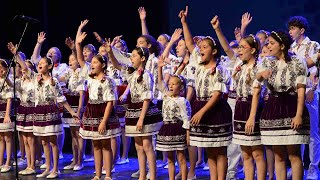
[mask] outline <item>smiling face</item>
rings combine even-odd
[[[41,58],[41,60],[39,62],[37,68],[38,66],[38,72],[42,74],[46,74],[49,73],[50,70],[52,70],[53,66],[51,63],[51,62],[49,63],[48,61],[51,61],[47,58]]]
[[[181,79],[180,81],[179,77],[175,76],[171,76],[168,83],[168,88],[171,95],[175,96],[179,96],[181,91],[183,91],[183,87],[181,83]]]
[[[271,35],[269,38],[268,50],[269,48],[269,55],[272,56],[280,57],[280,56],[282,53],[281,46],[279,42],[275,40]]]
[[[188,52],[185,41],[186,40],[183,39],[179,40],[179,41],[176,47],[176,53],[178,57],[184,57],[187,53]]]

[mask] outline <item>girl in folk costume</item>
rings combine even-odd
[[[231,143],[232,133],[232,111],[226,100],[222,98],[222,93],[227,93],[227,88],[226,83],[230,77],[228,71],[219,65],[220,49],[216,41],[207,36],[200,42],[200,52],[196,53],[201,57],[201,62],[196,64],[196,71],[194,88],[196,89],[196,100],[192,106],[192,110],[194,113],[190,123],[190,145],[193,146],[203,147],[207,149],[208,163],[210,174],[211,179],[226,179],[227,161],[226,147]],[[186,21],[187,9],[184,11],[180,11],[179,16],[180,17],[188,50],[192,52],[195,48],[189,28]]]
[[[106,59],[107,63],[106,75],[112,79],[115,83],[117,91],[117,94],[121,95],[125,90],[126,88],[126,86],[122,86],[123,83],[122,78],[120,74],[121,74],[119,70],[113,67],[113,65],[109,61],[107,57],[107,54],[106,49],[104,45],[101,45],[98,51],[100,55],[101,55]],[[111,139],[111,145],[113,156],[113,166],[114,168],[114,164],[120,159],[120,136],[118,136]],[[119,121],[121,128],[124,127],[125,122],[124,117],[125,109],[122,105],[120,101],[117,101],[115,109],[116,109],[116,113],[119,119]]]
[[[169,80],[168,85],[163,81],[162,72],[162,67],[165,65],[161,56],[158,63],[159,81],[158,87],[164,96],[163,100],[163,106],[162,111],[164,122],[164,124],[161,128],[157,137],[156,149],[160,151],[164,151],[168,153],[168,162],[169,180],[175,180],[175,150],[177,153],[177,158],[179,163],[181,174],[181,179],[186,180],[187,178],[187,166],[184,151],[187,147],[187,139],[189,135],[189,121],[191,117],[191,107],[189,101],[185,98],[186,84],[186,80],[181,76],[175,75],[171,76]]]
[[[275,154],[275,159],[276,179],[286,179],[286,164],[285,158],[288,154],[292,169],[292,179],[303,179],[303,167],[301,158],[300,145],[309,143],[309,131],[310,127],[309,122],[309,114],[304,104],[305,98],[305,88],[307,77],[306,60],[299,59],[295,56],[291,56],[288,51],[292,42],[290,35],[282,31],[276,32],[272,31],[270,34],[268,47],[270,51],[269,54],[270,56],[263,59],[261,63],[258,67],[257,79],[262,82],[264,79],[270,91],[269,97],[262,112],[260,121],[261,139],[262,144],[267,145],[273,145],[273,150]]]
[[[53,78],[57,78],[59,80],[60,77],[64,76],[68,69],[68,65],[65,63],[61,63],[62,57],[61,51],[56,47],[51,47],[48,51],[46,55],[46,56],[51,58],[53,62],[53,67],[51,75]],[[40,54],[43,43],[46,39],[46,33],[42,32],[41,31],[38,35],[37,42],[34,48],[34,50],[31,58],[32,62],[37,66],[41,58]],[[59,147],[61,147],[59,151],[59,159],[63,159],[62,148],[64,144],[64,136],[65,138],[64,131],[64,127],[61,134],[60,132],[57,136]],[[59,85],[64,89],[66,87],[66,83],[65,82],[59,81]],[[63,106],[59,106],[59,110],[62,116],[64,109],[63,111]],[[46,169],[45,164],[40,167],[42,169]]]
[[[22,76],[16,82],[16,89],[20,96],[20,104],[17,111],[17,130],[22,133],[25,151],[26,151],[27,164],[27,168],[25,170],[19,171],[19,174],[24,175],[30,175],[36,173],[35,168],[35,153],[36,149],[35,142],[35,138],[33,132],[34,113],[35,107],[35,102],[34,91],[35,93],[34,82],[32,81],[32,77],[29,77],[26,70],[22,70]],[[8,48],[15,56],[19,66],[22,62],[24,58],[24,54],[20,52],[16,52],[16,47],[10,42],[8,44]],[[35,70],[34,64],[29,60],[25,61],[29,69]]]
[[[84,98],[85,84],[85,80],[80,74],[80,70],[78,62],[75,54],[71,54],[69,57],[69,71],[65,75],[60,78],[60,80],[67,83],[67,88],[64,93],[67,100],[74,112],[76,112],[81,120],[83,112],[84,106]],[[72,139],[73,161],[70,165],[64,167],[65,170],[69,170],[72,169],[76,171],[83,169],[83,156],[84,144],[83,139],[79,136],[79,132],[80,122],[74,119],[68,111],[64,111],[62,119],[64,123],[69,125]]]
[[[13,96],[13,89],[8,85],[12,83],[8,78],[5,79],[8,70],[8,64],[5,59],[0,59],[0,83],[1,89],[3,85],[3,87],[2,91],[0,93],[0,172],[4,173],[10,171],[11,169],[10,163],[11,159],[12,147],[12,139],[13,125],[10,118],[11,114],[11,107]],[[3,164],[4,158],[4,150],[6,149],[7,158],[5,164]]]
[[[85,70],[86,74],[82,74],[86,77],[89,94],[89,98],[80,127],[80,136],[85,139],[89,139],[93,140],[96,176],[92,179],[100,179],[102,172],[102,162],[106,171],[106,175],[105,179],[111,179],[111,170],[113,160],[111,146],[111,138],[119,136],[121,134],[121,130],[118,118],[115,111],[114,103],[117,99],[117,95],[115,83],[111,78],[105,75],[105,71],[107,68],[107,60],[100,54],[94,56],[90,66],[84,66],[85,61],[82,52],[81,44],[86,36],[86,32],[81,32],[82,27],[87,24],[88,20],[84,20],[79,27],[76,38],[76,42],[77,58],[80,64],[84,68],[90,68],[91,70],[89,75],[89,69]]]
[[[125,128],[127,136],[133,136],[135,139],[136,148],[138,156],[139,164],[140,175],[139,179],[146,179],[146,161],[145,156],[147,156],[149,166],[150,174],[150,179],[152,180],[156,179],[156,170],[155,153],[153,149],[152,140],[152,135],[157,134],[162,125],[162,119],[161,114],[158,108],[152,103],[153,97],[153,80],[152,76],[149,71],[145,70],[145,66],[149,56],[149,52],[147,48],[139,47],[135,48],[132,52],[131,60],[132,64],[132,67],[120,64],[115,57],[111,50],[110,43],[109,41],[106,46],[108,53],[108,55],[114,67],[122,71],[127,79],[129,88],[130,86],[131,103],[130,103],[126,113],[126,126]]]
[[[63,132],[63,128],[60,114],[59,112],[58,103],[60,103],[71,113],[73,117],[78,118],[76,113],[74,113],[63,95],[62,90],[57,79],[52,78],[51,74],[53,67],[53,61],[48,57],[44,57],[39,61],[38,68],[38,74],[37,74],[26,66],[26,64],[22,61],[19,62],[21,66],[23,71],[26,71],[28,76],[31,78],[34,84],[35,92],[35,105],[34,114],[35,118],[33,126],[33,132],[35,136],[40,136],[42,143],[44,151],[46,162],[46,169],[42,174],[36,175],[39,177],[55,178],[59,176],[58,164],[59,156],[59,146],[57,142],[57,136]],[[51,157],[50,159],[50,146],[51,144],[53,156],[53,168],[50,172]]]
[[[234,123],[233,143],[240,145],[244,162],[245,178],[254,180],[254,165],[253,160],[255,160],[257,171],[257,178],[262,180],[266,179],[266,163],[264,159],[264,152],[262,144],[261,146],[261,141],[259,125],[259,120],[263,106],[263,102],[259,92],[261,88],[253,88],[259,84],[255,77],[257,70],[257,62],[259,54],[260,44],[258,39],[254,35],[250,34],[242,39],[239,44],[239,57],[242,61],[242,63],[238,64],[234,70],[232,76],[236,84],[237,100],[235,108]]]

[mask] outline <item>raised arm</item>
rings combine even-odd
[[[37,42],[34,48],[33,54],[32,55],[31,60],[34,64],[38,64],[41,58],[40,54],[42,45],[46,38],[45,35],[46,37],[46,33],[42,32],[38,33],[38,35]]]
[[[21,65],[22,70],[27,70],[28,68],[24,61],[23,61],[21,56],[21,52],[17,52],[17,45],[13,45],[12,41],[11,43],[10,41],[7,45],[7,46],[9,50],[15,57],[16,62]]]
[[[101,44],[104,44],[105,42],[103,38],[96,32],[93,32],[94,36],[95,36],[97,41]]]
[[[212,20],[211,19],[211,24],[216,33],[216,34],[221,45],[228,57],[231,59],[234,57],[234,52],[230,46],[229,47],[229,43],[228,41],[224,35],[221,29],[220,24],[219,18],[218,16],[214,16]]]
[[[163,57],[165,58],[169,57],[169,54],[174,44],[178,41],[181,36],[182,30],[181,28],[177,28],[179,29],[175,29],[174,33],[172,35],[170,40],[162,54]]]
[[[165,65],[164,58],[161,56],[160,55],[158,62],[158,85],[157,85],[159,90],[162,92],[164,88],[165,89],[166,88],[166,84],[164,80],[163,79],[163,68]]]
[[[117,35],[119,36],[114,37],[113,41],[111,43],[112,48],[114,46],[119,42],[120,42],[120,41],[122,37],[122,35]]]
[[[87,35],[84,31],[83,33],[82,30],[88,22],[90,20],[83,20],[85,21],[81,21],[81,23],[78,29],[76,37],[76,51],[77,61],[78,61],[80,66],[83,67],[84,67],[85,63],[84,57],[82,52],[82,48],[81,44]]]
[[[67,37],[65,41],[65,43],[76,57],[77,57],[75,44],[74,40],[73,40],[69,37]]]
[[[195,46],[192,36],[190,31],[186,20],[188,12],[188,7],[187,5],[185,10],[181,10],[179,14],[179,18],[181,19],[181,23],[183,28],[183,32],[187,48],[188,48],[189,52],[192,52],[194,50]]]
[[[142,35],[149,35],[149,34],[146,23],[146,12],[144,8],[145,7],[140,7],[138,8],[139,16],[141,21]]]
[[[252,15],[251,17],[250,13],[246,12],[246,13],[242,15],[241,24],[241,30],[240,28],[241,37],[244,37],[246,32],[246,29],[251,22],[252,20]]]
[[[106,39],[106,43],[104,45],[106,49],[108,56],[109,59],[113,65],[116,69],[121,70],[122,68],[122,66],[115,57],[113,53],[113,51],[111,45],[110,38],[108,39]]]

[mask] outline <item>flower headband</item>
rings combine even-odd
[[[254,35],[252,34],[248,35],[253,39],[254,43],[256,43],[256,40]]]
[[[206,36],[205,38],[207,38],[211,40],[212,40],[212,41],[215,47],[216,45],[216,43],[214,39],[210,36]]]
[[[101,56],[102,59],[105,63],[106,61],[106,60],[104,56],[99,53],[98,52],[97,56]]]
[[[275,35],[276,35],[276,36],[282,43],[282,38],[279,36],[277,32],[273,31],[271,33]]]
[[[141,50],[143,54],[144,57],[145,55],[145,53],[142,47],[140,47]]]

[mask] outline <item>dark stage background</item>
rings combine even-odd
[[[20,50],[26,53],[27,57],[31,56],[37,37],[37,33],[43,31],[47,32],[47,39],[44,44],[42,50],[41,55],[45,55],[49,47],[56,46],[62,51],[63,57],[62,62],[67,62],[70,52],[64,43],[65,38],[70,36],[74,39],[76,31],[82,19],[88,18],[90,21],[85,30],[89,35],[88,35],[84,44],[91,43],[98,47],[98,44],[92,34],[95,30],[104,37],[112,37],[122,34],[128,45],[129,49],[134,49],[137,37],[141,34],[140,20],[137,10],[139,6],[145,6],[147,13],[147,21],[149,32],[157,38],[158,34],[165,33],[171,35],[175,28],[181,27],[180,20],[177,16],[180,10],[189,4],[189,15],[188,20],[193,35],[215,35],[210,23],[211,18],[217,14],[220,18],[223,30],[229,40],[233,39],[233,31],[235,27],[240,26],[241,15],[248,11],[253,16],[253,20],[246,33],[254,33],[261,29],[269,30],[286,29],[285,23],[291,15],[302,15],[308,18],[310,26],[309,35],[311,39],[319,41],[320,19],[320,11],[318,11],[320,4],[320,0],[267,0],[269,1],[251,0],[188,0],[147,0],[143,1],[133,0],[117,0],[119,1],[106,0],[102,1],[98,0],[86,1],[85,3],[75,0],[2,0],[0,7],[0,57],[8,59],[12,58],[6,47],[7,43],[10,41],[17,43],[23,31],[24,25],[24,21],[17,19],[13,21],[14,16],[23,14],[40,20],[39,24],[30,24],[23,39]],[[67,139],[64,150],[70,150]],[[67,130],[66,132],[66,136],[70,136]]]
[[[31,56],[34,45],[35,45],[38,32],[43,31],[47,32],[47,39],[44,44],[41,54],[44,56],[49,47],[55,46],[59,47],[63,54],[63,62],[67,62],[67,59],[70,52],[64,44],[65,38],[69,36],[74,38],[78,26],[81,20],[88,18],[90,21],[85,30],[89,35],[84,43],[90,43],[99,46],[91,32],[96,31],[104,37],[112,37],[122,34],[131,50],[135,45],[137,37],[141,34],[140,21],[137,10],[139,6],[145,6],[147,13],[147,20],[149,31],[155,38],[162,33],[167,33],[171,35],[175,28],[181,27],[180,21],[177,16],[179,11],[185,7],[185,5],[189,5],[189,23],[193,35],[214,35],[210,22],[211,18],[217,14],[221,20],[223,30],[229,40],[233,39],[233,31],[235,27],[240,26],[241,15],[248,10],[253,16],[253,20],[247,31],[249,33],[254,33],[261,29],[269,30],[286,29],[285,23],[290,16],[295,15],[302,15],[308,18],[310,25],[309,36],[315,40],[319,41],[320,17],[320,11],[316,11],[320,6],[320,1],[316,0],[271,0],[267,1],[237,0],[226,0],[222,1],[212,0],[132,0],[120,0],[116,1],[106,0],[96,0],[81,2],[77,0],[32,0],[28,1],[20,0],[5,0],[1,1],[0,12],[0,57],[10,59],[11,55],[6,48],[6,44],[10,41],[17,43],[24,27],[24,22],[18,19],[13,21],[14,16],[23,14],[40,20],[39,24],[30,24],[21,45],[21,50],[26,53],[27,57]]]

